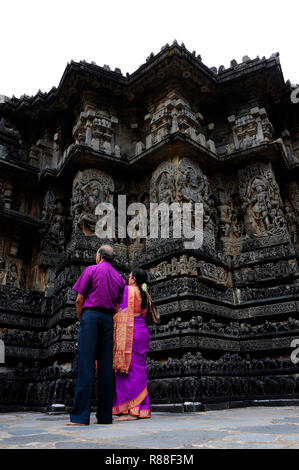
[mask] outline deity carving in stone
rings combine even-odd
[[[219,226],[220,236],[225,237],[229,237],[231,229],[232,219],[233,215],[232,208],[232,201],[229,199],[224,201],[221,197],[220,202],[220,203],[218,207],[219,215]]]
[[[102,171],[95,169],[89,169],[78,173],[74,179],[73,188],[73,192],[71,212],[73,216],[73,226],[75,231],[82,231],[87,235],[94,234],[97,221],[97,217],[95,214],[95,210],[98,204],[104,202],[113,202],[114,183],[111,177]]]
[[[245,215],[244,218],[247,235],[264,236],[270,233],[274,233],[284,228],[286,224],[283,214],[279,188],[269,164],[259,163],[254,163],[239,171],[240,179],[240,196],[243,210]]]
[[[18,282],[18,272],[17,265],[15,264],[11,264],[9,267],[6,278],[6,285],[15,286],[17,286]]]
[[[65,219],[66,221],[65,211],[62,200],[62,195],[53,189],[49,189],[45,195],[43,202],[43,206],[41,214],[41,219],[49,225],[45,230],[45,235],[42,242],[42,249],[47,251],[56,252],[61,252],[64,250],[65,242]]]

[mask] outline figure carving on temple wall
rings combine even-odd
[[[53,218],[52,225],[51,225],[46,237],[45,244],[49,246],[50,250],[54,252],[62,252],[64,248],[65,242],[64,225],[65,227],[65,217],[60,215],[55,215]]]
[[[1,255],[0,258],[0,285],[4,284],[6,275],[5,264],[4,258]]]
[[[284,229],[286,223],[283,214],[279,188],[275,180],[270,164],[260,163],[254,163],[239,171],[240,197],[244,214],[244,218],[247,235],[262,236]]]
[[[297,241],[297,219],[292,206],[291,202],[287,199],[285,202],[285,217],[290,235],[291,240],[295,245]]]
[[[175,201],[176,195],[175,172],[175,167],[173,163],[169,162],[164,162],[153,172],[150,187],[150,201],[158,204],[163,202],[169,204]]]
[[[284,193],[285,197],[284,206],[285,218],[287,222],[288,228],[292,242],[298,245],[299,239],[299,184],[295,181],[291,181],[293,182],[288,183],[284,189]]]
[[[73,183],[73,192],[71,204],[71,213],[73,217],[73,228],[75,232],[82,231],[87,235],[95,234],[95,226],[98,220],[95,214],[95,210],[98,204],[102,202],[105,202],[113,204],[114,182],[110,176],[100,170],[94,169],[88,169],[81,172],[77,173]]]
[[[232,203],[231,199],[227,199],[223,191],[220,190],[219,195],[218,215],[219,217],[219,229],[220,237],[222,237],[226,238],[230,236],[231,232],[233,212],[232,209]]]
[[[15,264],[11,264],[9,267],[6,278],[6,285],[15,286],[17,286],[18,282],[18,272],[17,265]]]
[[[203,202],[205,197],[207,196],[207,179],[198,168],[196,170],[192,165],[190,161],[190,163],[183,159],[180,163],[178,168],[177,185],[177,198],[178,202],[192,202],[196,203]]]
[[[173,179],[172,175],[166,172],[163,172],[158,179],[157,184],[158,203],[163,203],[170,204],[173,202],[175,195],[174,179]]]
[[[191,203],[191,216],[189,222],[192,230],[194,230],[195,224],[199,222],[195,218],[194,204],[202,204],[203,214],[203,228],[205,232],[204,241],[213,251],[215,244],[215,235],[217,223],[217,211],[215,205],[215,196],[206,177],[201,170],[198,164],[189,158],[184,158],[173,161],[166,161],[160,164],[153,172],[150,183],[150,198],[151,202],[159,203],[163,202],[169,204],[173,203],[184,204]],[[172,212],[170,209],[170,218],[169,237],[172,238],[173,223]],[[155,244],[155,241],[151,239],[147,241],[148,246]]]
[[[84,227],[91,232],[95,231],[96,218],[95,214],[95,210],[98,203],[103,202],[107,200],[107,194],[105,194],[102,185],[97,181],[91,181],[82,187],[83,200],[83,204],[87,212],[81,218],[81,222]]]
[[[262,233],[263,232],[270,231],[272,227],[270,220],[270,216],[271,204],[267,190],[267,182],[262,180],[259,178],[255,178],[251,185],[251,189],[250,191],[251,197],[249,201],[250,207],[251,205],[252,215],[257,226],[259,226]]]
[[[26,288],[26,272],[24,268],[21,268],[20,278],[19,285],[22,288]]]
[[[203,173],[197,164],[187,158],[183,158],[179,163],[178,167],[177,176],[177,201],[185,203],[203,203],[204,207],[204,212],[207,217],[207,212],[209,197],[209,186],[207,178]]]
[[[1,211],[4,207],[4,188],[5,182],[4,180],[0,180],[0,209]]]
[[[43,232],[43,237],[41,246],[43,250],[59,253],[63,252],[65,245],[65,226],[66,218],[63,200],[63,196],[57,189],[49,189],[46,193],[43,201],[43,205],[41,213],[41,218],[47,225]]]

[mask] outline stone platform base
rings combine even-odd
[[[270,399],[257,399],[237,401],[229,401],[205,403],[199,402],[190,402],[166,404],[151,404],[151,410],[153,412],[185,413],[194,412],[218,410],[263,406],[273,407],[288,406],[299,406],[299,396],[298,398],[282,399],[284,398]],[[37,407],[33,406],[29,407],[20,405],[0,405],[0,413],[27,412],[35,412],[46,413],[49,415],[55,415],[69,413],[72,407],[68,406],[57,406],[53,405]],[[96,407],[92,405],[91,409],[92,413],[96,411]]]
[[[253,406],[299,406],[299,396],[298,399],[270,399],[252,400],[234,401],[216,402],[212,403],[192,402],[188,402],[176,404],[152,404],[150,409],[154,412],[171,412],[175,413],[194,412],[204,411],[219,410],[235,408],[241,408]]]

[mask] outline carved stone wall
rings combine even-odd
[[[23,408],[43,408],[55,402],[72,406],[76,379],[75,360],[78,324],[75,311],[75,293],[71,288],[85,267],[95,262],[96,251],[103,242],[113,244],[116,253],[114,265],[126,279],[132,268],[138,266],[147,270],[149,291],[161,313],[161,325],[151,327],[151,343],[148,355],[148,377],[151,402],[158,405],[189,402],[208,403],[297,397],[299,388],[298,379],[299,367],[291,360],[292,340],[299,338],[299,193],[297,156],[299,115],[295,105],[289,110],[288,85],[282,81],[277,55],[271,56],[268,69],[258,59],[217,71],[206,68],[199,59],[175,43],[164,47],[158,57],[150,55],[147,64],[130,77],[123,77],[120,72],[84,63],[70,65],[65,76],[66,86],[38,96],[7,99],[0,106],[0,338],[5,342],[5,364],[0,364],[0,409]],[[150,238],[151,223],[148,219],[147,237],[131,238],[116,225],[115,235],[101,240],[95,235],[97,205],[102,202],[114,204],[116,220],[125,214],[117,202],[120,195],[126,195],[126,203],[142,202],[149,211],[150,203],[203,204],[203,244],[198,248],[186,248],[185,238],[171,238],[174,220],[170,212],[170,238]],[[277,99],[289,111],[283,117],[277,110]],[[251,102],[239,102],[245,87]],[[255,78],[249,79],[253,65],[256,71]],[[133,220],[133,215],[126,215],[126,224]]]

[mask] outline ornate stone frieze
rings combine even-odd
[[[222,303],[233,304],[234,302],[234,297],[233,290],[230,288],[217,289],[209,285],[202,283],[197,279],[193,278],[184,277],[182,278],[176,278],[172,280],[162,281],[158,284],[151,285],[151,296],[160,302],[164,299],[169,299],[188,295],[191,296],[203,297],[217,300]]]
[[[293,259],[294,260],[283,261],[275,263],[265,263],[265,264],[239,270],[235,270],[233,274],[234,282],[236,286],[241,286],[247,284],[254,284],[256,283],[273,281],[276,282],[281,279],[293,277],[298,277],[299,273],[297,261]]]
[[[256,265],[257,263],[284,258],[289,258],[294,257],[295,253],[294,247],[290,244],[286,245],[281,245],[265,247],[261,248],[261,249],[243,252],[233,257],[233,267],[240,267],[244,265]]]

